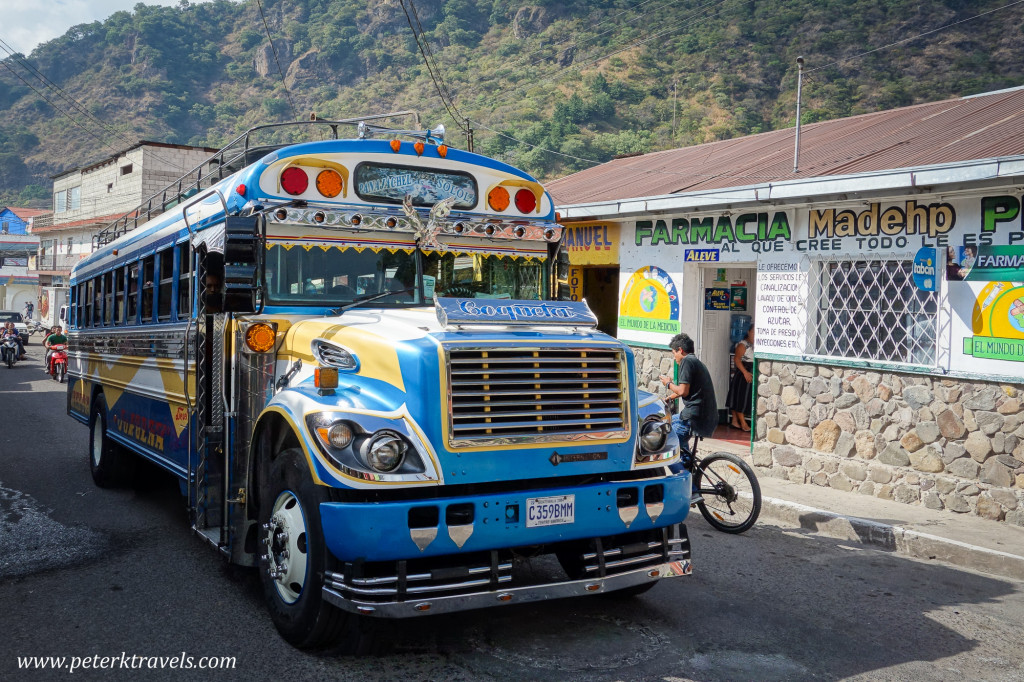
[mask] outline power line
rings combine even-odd
[[[279,73],[282,79],[282,84],[284,88],[294,119],[298,121],[298,115],[290,92],[285,81],[285,77],[280,63],[277,50],[272,38],[270,31],[262,5],[261,0],[257,0],[259,10],[268,40],[272,49]]]
[[[36,76],[45,86],[59,95],[76,110],[120,140],[130,148],[138,145],[138,140],[129,138],[98,118],[90,112],[81,104],[60,87],[49,79],[24,58],[20,58],[10,45],[0,37],[0,45],[16,62]],[[170,166],[185,170],[185,167],[152,151],[152,156]],[[45,97],[43,98],[53,106],[55,104]],[[81,128],[86,129],[82,124],[78,123]],[[123,150],[115,150],[120,154]],[[116,149],[107,144],[110,149]],[[7,64],[9,70],[14,71]],[[21,79],[24,83],[28,84],[25,80]]]
[[[844,63],[898,45],[916,40],[918,38],[938,32],[959,24],[1017,5],[1024,3],[1024,0],[1017,0],[1003,6],[979,13],[970,17],[965,18],[916,35],[911,37],[900,40],[842,59],[820,66],[810,69],[805,70],[805,75],[828,67]]]
[[[426,67],[444,107],[460,129],[468,135],[470,134],[463,124],[464,117],[457,110],[446,85],[442,85],[443,81],[436,63],[431,61],[432,53],[423,34],[423,30],[412,0],[408,0],[416,19],[416,26],[414,24],[405,0],[399,0],[406,16],[415,41],[424,61]]]
[[[59,106],[51,100],[17,72],[8,64],[8,60],[0,60],[0,62],[17,78],[36,93],[40,97],[49,104],[56,110],[70,120],[77,126],[96,139],[102,145],[114,151],[119,154],[122,150],[116,148],[111,145],[93,131],[85,126],[64,109]]]

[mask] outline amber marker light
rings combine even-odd
[[[448,148],[446,145],[440,145],[436,148],[438,153],[441,158],[445,158],[447,154]]]
[[[503,211],[507,209],[510,203],[510,196],[508,191],[504,187],[498,186],[492,189],[488,195],[488,203],[492,209],[499,211]]]
[[[399,152],[401,145],[400,140],[394,139],[390,141],[390,146],[393,152]]]
[[[317,176],[316,181],[316,188],[321,195],[327,198],[333,198],[338,196],[341,192],[343,188],[343,181],[339,173],[334,170],[329,169],[321,171]]]
[[[424,142],[417,140],[413,146],[417,154],[418,155],[422,155],[425,148]]]
[[[257,323],[249,326],[245,335],[245,342],[247,347],[254,352],[261,353],[272,350],[275,344],[276,335],[274,329],[270,325],[262,323]]]
[[[337,388],[339,381],[339,374],[337,368],[316,368],[314,371],[314,384],[317,388],[326,389],[333,389]]]

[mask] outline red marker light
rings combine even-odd
[[[304,193],[308,187],[309,183],[308,177],[305,171],[297,167],[289,167],[282,172],[280,180],[282,189],[290,195],[298,195]]]
[[[527,189],[519,189],[515,196],[515,203],[517,208],[521,213],[526,214],[533,212],[536,207],[536,197],[533,192]]]

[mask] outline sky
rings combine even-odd
[[[42,2],[30,0],[0,0],[0,39],[17,51],[27,55],[39,44],[60,36],[74,25],[104,20],[117,11],[132,9],[141,0],[46,0]],[[147,0],[142,4],[170,6],[178,4],[178,0]],[[0,58],[7,56],[7,52],[0,47]]]

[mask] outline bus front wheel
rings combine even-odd
[[[321,527],[319,504],[329,500],[327,488],[313,483],[302,450],[295,447],[283,450],[271,463],[266,487],[260,497],[259,534],[259,575],[270,615],[281,636],[295,647],[306,649],[330,647],[339,653],[359,654],[369,652],[370,636],[364,620],[335,608],[323,600],[324,574],[336,563],[326,548]]]

